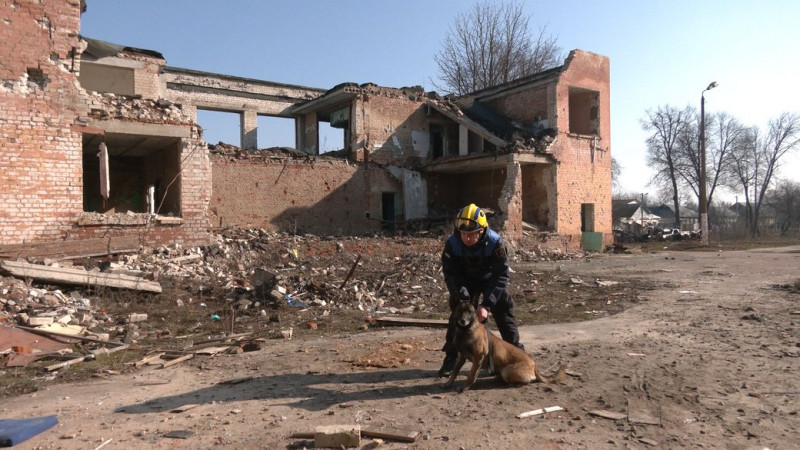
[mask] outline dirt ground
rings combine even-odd
[[[22,443],[18,448],[238,448],[313,448],[313,439],[292,438],[293,433],[312,433],[317,425],[386,427],[418,433],[413,444],[362,437],[361,447],[428,449],[522,448],[793,448],[800,439],[798,412],[800,353],[800,270],[800,245],[738,251],[646,251],[568,259],[517,258],[511,265],[522,341],[545,373],[566,362],[571,376],[560,385],[535,384],[513,389],[486,375],[464,394],[442,387],[444,380],[436,377],[444,332],[441,328],[356,326],[373,314],[359,309],[283,308],[275,328],[296,327],[294,338],[261,339],[259,351],[196,358],[171,367],[97,371],[97,377],[38,384],[36,391],[0,398],[0,418],[21,418],[56,414],[60,424]],[[391,294],[416,304],[414,317],[441,317],[441,281],[433,300],[410,295],[414,282],[440,276],[432,271],[436,254],[424,262],[400,260],[409,270],[381,268],[386,273],[409,277],[409,286]],[[519,413],[558,405],[564,410],[518,419]],[[310,319],[320,323],[316,330],[301,329]],[[351,326],[332,326],[334,315]],[[463,382],[469,362],[456,382],[456,388]]]

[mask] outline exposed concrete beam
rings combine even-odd
[[[106,133],[113,133],[163,137],[184,138],[189,138],[191,131],[189,126],[136,122],[131,121],[109,120],[97,120],[91,122],[90,126],[102,130]]]
[[[165,81],[167,98],[178,103],[187,104],[204,109],[229,112],[239,112],[251,109],[259,114],[290,118],[293,107],[324,95],[325,90],[296,85],[292,85],[259,80],[171,67],[164,67],[163,76]]]
[[[461,126],[463,126],[482,138],[498,147],[504,147],[507,143],[507,142],[493,134],[484,127],[466,117],[466,116],[457,114],[450,110],[441,106],[435,102],[429,102],[426,104],[430,105],[443,115],[449,118]]]
[[[554,161],[552,157],[545,155],[513,153],[500,155],[490,154],[483,154],[447,159],[433,162],[425,166],[423,171],[426,173],[465,173],[496,169],[505,169],[510,162],[518,162],[523,165],[528,164],[553,164]]]

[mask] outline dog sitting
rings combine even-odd
[[[458,358],[448,380],[444,385],[445,389],[451,387],[464,363],[468,360],[472,363],[471,369],[464,386],[460,388],[459,392],[469,389],[474,383],[477,377],[479,370],[488,368],[498,375],[509,385],[517,386],[538,381],[546,383],[562,382],[567,374],[562,364],[553,376],[545,376],[541,374],[533,359],[523,350],[507,342],[496,336],[477,320],[476,311],[477,304],[465,301],[457,305],[452,314],[457,327],[451,344],[458,352]]]

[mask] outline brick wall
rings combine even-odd
[[[130,53],[126,51],[118,55],[122,58],[136,60],[142,62],[142,67],[134,71],[134,85],[135,93],[145,98],[149,98],[156,99],[165,97],[159,76],[161,69],[165,66],[166,61],[162,59],[136,53]]]
[[[603,232],[603,245],[610,245],[613,241],[612,230],[610,124],[610,109],[609,60],[605,57],[583,51],[573,51],[567,61],[566,67],[556,88],[558,103],[557,117],[559,134],[552,150],[558,161],[556,180],[558,193],[558,200],[556,204],[557,232],[574,236],[575,246],[580,246],[581,216],[581,204],[588,203],[594,204],[595,232]],[[577,87],[599,92],[599,126],[597,140],[591,137],[568,134],[569,126],[569,87]]]
[[[0,6],[0,144],[0,235],[0,244],[53,241],[77,238],[136,234],[146,245],[179,241],[189,244],[207,242],[209,235],[206,211],[211,192],[211,167],[205,147],[193,123],[177,107],[151,116],[136,116],[153,111],[131,107],[135,100],[86,93],[78,83],[78,57],[85,46],[77,39],[80,28],[80,0],[44,1],[35,0],[1,1]],[[84,226],[83,197],[82,136],[93,119],[90,110],[104,109],[109,119],[175,123],[191,128],[190,137],[181,141],[180,158],[183,164],[180,180],[174,187],[181,190],[181,208],[182,224],[116,225],[99,222]],[[144,58],[144,68],[136,79],[139,93],[156,96],[160,88],[156,77],[163,59]],[[110,216],[108,222],[122,222]]]
[[[355,101],[356,120],[353,136],[354,148],[365,147],[369,152],[369,160],[382,164],[407,165],[419,160],[421,155],[415,148],[415,143],[413,139],[414,132],[428,133],[428,119],[424,109],[420,91],[408,91],[397,89],[376,87],[367,89]]]
[[[255,227],[274,230],[326,235],[371,233],[381,228],[381,193],[386,192],[402,192],[400,182],[382,169],[372,166],[356,166],[341,160],[322,158],[294,159],[289,158],[271,159],[272,153],[254,153],[247,159],[237,159],[212,154],[213,170],[213,190],[210,205],[210,220],[214,227],[234,226],[246,228]]]
[[[75,219],[82,205],[81,172],[81,134],[70,129],[76,118],[85,112],[82,91],[78,88],[75,73],[71,73],[73,48],[80,48],[77,36],[80,20],[80,0],[49,2],[29,0],[2,0],[0,4],[0,118],[0,199],[0,243],[15,243],[57,239],[65,236],[67,225]]]
[[[548,93],[551,85],[547,84],[533,87],[529,89],[517,92],[513,95],[505,96],[488,101],[488,105],[495,109],[502,114],[514,118],[518,121],[527,124],[533,123],[537,118],[542,119],[549,119],[549,111],[554,109],[554,101],[549,97]]]

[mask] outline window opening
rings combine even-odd
[[[318,121],[319,144],[320,154],[330,152],[342,150],[346,148],[345,135],[345,128],[341,128],[333,125],[328,122]],[[346,128],[349,125],[345,124]]]
[[[180,148],[180,139],[172,138],[117,134],[96,135],[87,133],[83,135],[83,211],[107,214],[132,212],[137,213],[146,213],[151,212],[162,215],[179,216],[181,211]]]
[[[570,133],[587,135],[597,135],[599,128],[599,92],[576,88],[569,88],[569,129]]]
[[[350,106],[347,104],[336,109],[325,111],[321,111],[317,113],[317,144],[318,154],[348,150],[348,145],[350,133]]]
[[[432,160],[433,159],[441,158],[444,154],[445,142],[444,130],[442,126],[438,124],[430,124],[429,132],[430,134],[430,148]]]
[[[257,121],[257,141],[259,149],[264,149],[276,147],[285,147],[296,148],[295,123],[296,119],[272,116],[263,116],[259,115]]]
[[[240,123],[240,115],[237,113],[197,109],[197,123],[203,130],[203,140],[207,143],[215,145],[222,143],[237,146],[241,146]]]

